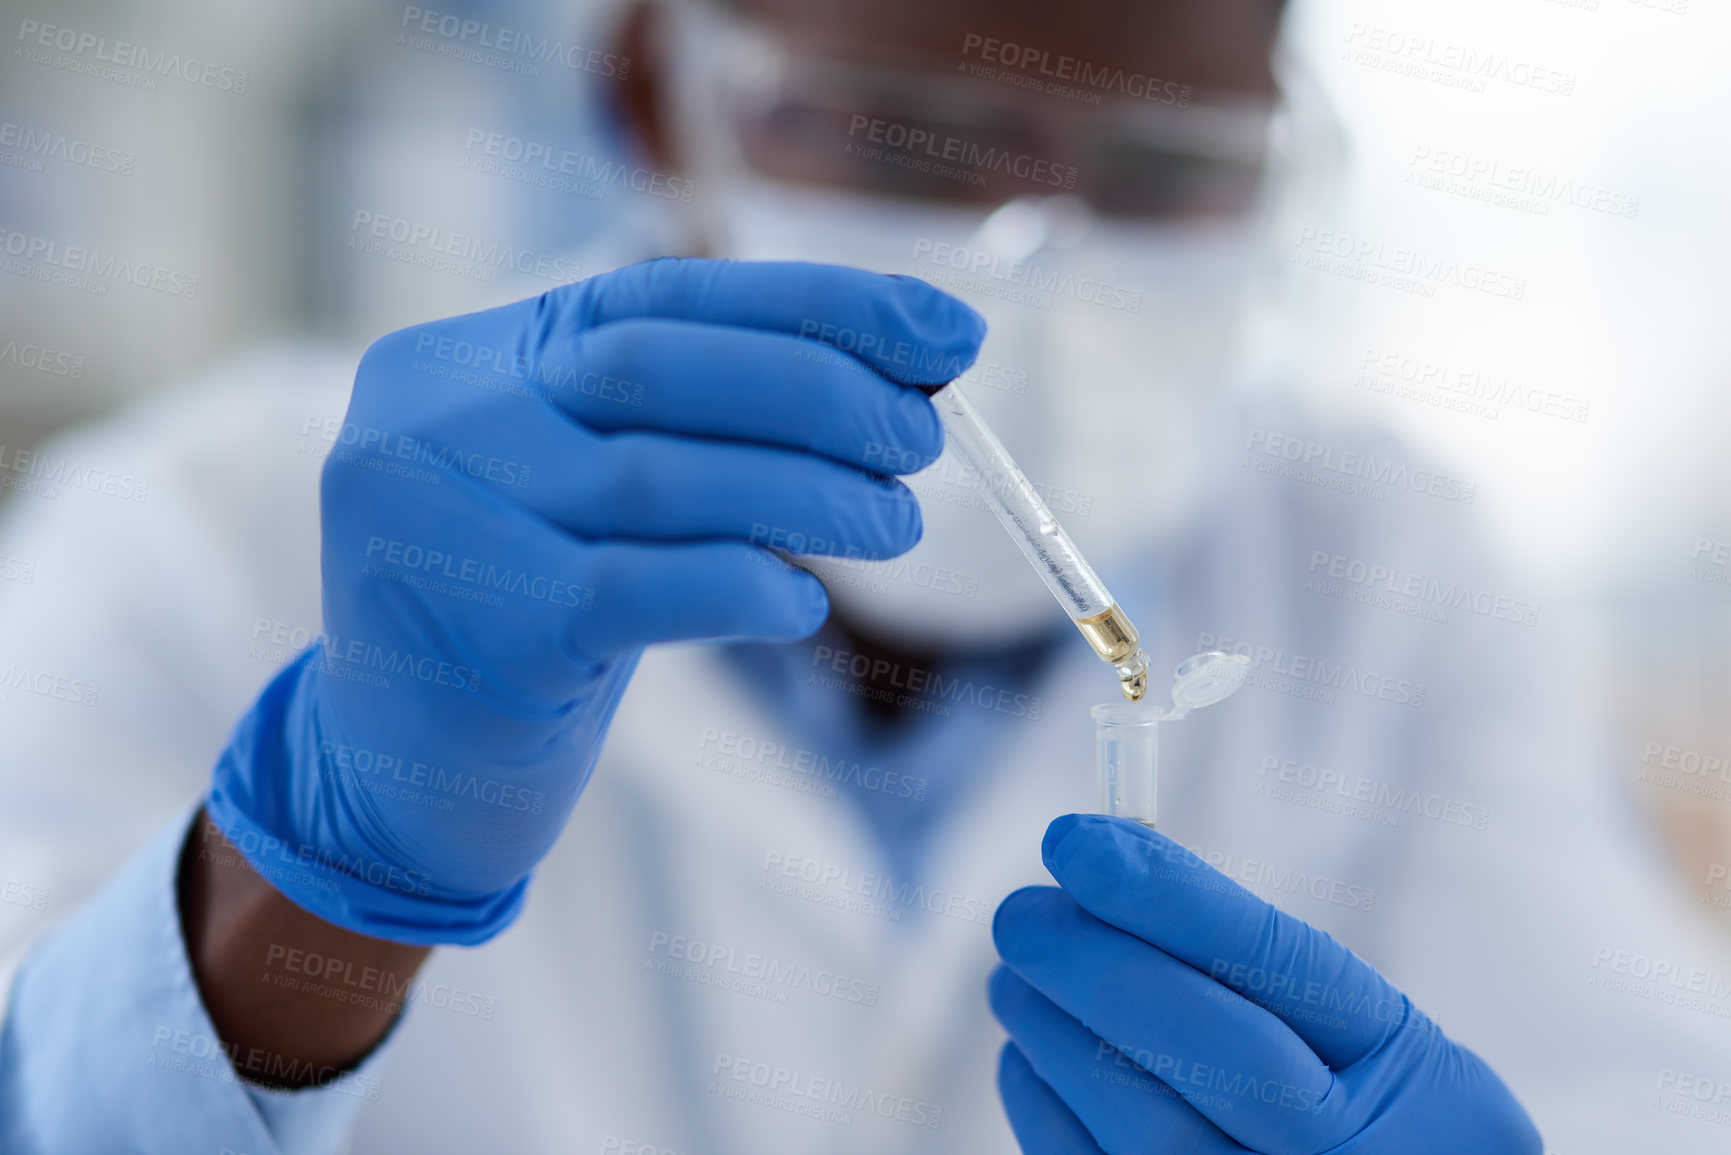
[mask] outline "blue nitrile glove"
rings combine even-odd
[[[992,1009],[1011,1035],[1000,1064],[999,1087],[1013,1128],[1028,1155],[1260,1152],[1278,1155],[1539,1155],[1541,1138],[1512,1093],[1482,1060],[1453,1041],[1373,968],[1326,934],[1262,901],[1160,834],[1125,819],[1070,814],[1052,822],[1043,842],[1043,860],[1062,888],[1026,888],[1006,898],[994,918],[994,937],[1004,961],[989,984]]]
[[[944,383],[972,363],[986,326],[967,306],[919,281],[830,266],[663,260],[634,266],[497,309],[403,330],[376,341],[361,360],[347,418],[322,475],[324,637],[265,689],[216,766],[207,812],[259,871],[305,910],[359,933],[411,943],[479,943],[501,931],[519,911],[530,873],[557,838],[594,765],[610,719],[644,645],[686,639],[794,640],[816,631],[829,609],[821,583],[769,551],[885,558],[909,550],[922,532],[916,498],[888,473],[914,473],[941,453],[941,424],[922,392],[891,382]]]

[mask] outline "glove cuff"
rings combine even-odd
[[[308,683],[317,677],[319,650],[317,642],[272,680],[240,722],[216,765],[205,807],[208,816],[257,872],[297,906],[326,921],[359,934],[414,945],[476,945],[491,939],[515,921],[525,901],[529,875],[500,891],[480,896],[451,893],[437,886],[426,874],[397,866],[368,846],[345,816],[338,792],[320,790],[317,740],[313,734]]]

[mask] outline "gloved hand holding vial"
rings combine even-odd
[[[1541,1140],[1518,1102],[1483,1060],[1453,1042],[1378,973],[1321,933],[1226,881],[1165,837],[1070,814],[1050,826],[1042,853],[1063,889],[1027,888],[1005,899],[994,920],[994,938],[1005,961],[991,981],[992,1010],[1010,1033],[999,1072],[1004,1101],[1023,1150],[1131,1150],[1158,1134],[1190,1151],[1481,1150],[1531,1155]],[[1155,829],[1158,815],[1158,726],[1232,696],[1249,678],[1250,657],[1215,650],[1196,654],[1176,667],[1169,710],[1145,701],[1148,664],[1135,628],[955,382],[931,392],[954,450],[979,471],[981,488],[1000,519],[1101,658],[1117,670],[1126,700],[1093,707],[1103,812]],[[1227,995],[1233,974],[1283,972],[1290,957],[1316,969],[1291,976],[1298,985],[1338,984],[1370,1005],[1401,1008],[1346,1039],[1298,1018],[1278,1019],[1287,1008]],[[1278,1108],[1263,1094],[1240,1113],[1235,1099],[1209,1094],[1192,1102],[1170,1078],[1171,1055],[1208,1054],[1210,1070],[1253,1070],[1250,1087],[1280,1086]],[[1161,1089],[1139,1098],[1100,1078],[1107,1054],[1154,1079],[1123,1080],[1123,1087]],[[1141,1001],[1119,986],[1133,969],[1161,996],[1145,1023],[1135,1017]],[[1245,943],[1224,956],[1219,951],[1235,927]],[[1117,1040],[1150,1040],[1146,1048]]]

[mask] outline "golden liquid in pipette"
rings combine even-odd
[[[1104,661],[1120,669],[1121,690],[1128,701],[1139,701],[1145,696],[1147,683],[1147,661],[1140,651],[1138,632],[1121,609],[1115,603],[1108,610],[1090,617],[1076,620],[1075,624],[1096,654]],[[1133,669],[1128,673],[1122,668],[1131,663]]]

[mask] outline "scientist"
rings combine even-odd
[[[1607,947],[1665,950],[1672,912],[1532,675],[1538,634],[1463,612],[1441,623],[1326,594],[1315,557],[1392,558],[1412,571],[1494,582],[1455,502],[1312,482],[1267,446],[1335,437],[1400,464],[1402,450],[1353,431],[1319,432],[1275,400],[1248,409],[1222,387],[1271,185],[1278,4],[1265,0],[1066,4],[768,2],[629,15],[618,108],[643,159],[698,191],[664,223],[697,258],[632,264],[529,299],[388,334],[340,370],[310,351],[265,353],[207,384],[51,448],[149,477],[149,501],[16,502],[5,543],[37,576],[0,600],[4,662],[99,687],[99,710],[12,687],[0,743],[8,869],[80,906],[12,954],[0,1051],[0,1150],[23,1153],[384,1151],[815,1152],[1509,1152],[1624,1150],[1672,1123],[1648,1104],[1651,1080],[1706,1053],[1691,1019],[1597,987]],[[922,390],[959,376],[1099,564],[1162,666],[1209,646],[1251,655],[1252,689],[1171,740],[1165,834],[1074,812],[1092,809],[1087,707],[1117,692],[957,472]],[[461,37],[464,25],[418,9],[416,35]]]

